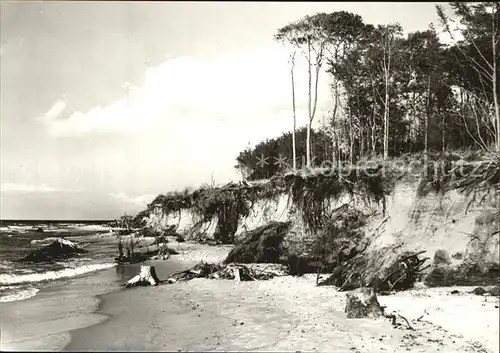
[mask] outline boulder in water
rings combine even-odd
[[[61,238],[54,241],[48,245],[40,249],[34,251],[19,261],[28,262],[49,262],[57,259],[66,258],[74,256],[78,254],[88,252],[77,244],[71,241]]]

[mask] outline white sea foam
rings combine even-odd
[[[23,288],[19,290],[13,290],[15,291],[8,294],[2,294],[0,297],[0,302],[8,302],[22,300],[30,298],[34,296],[38,293],[39,289],[34,287],[30,287],[26,288]],[[6,289],[12,289],[12,287],[3,287]]]
[[[40,239],[36,239],[31,241],[31,244],[44,243],[58,240],[60,238],[54,237],[46,237],[48,238]]]
[[[111,228],[105,225],[82,225],[77,227],[75,227],[81,230],[92,231],[103,231],[108,230]]]
[[[98,264],[86,265],[75,268],[69,268],[61,270],[55,271],[49,271],[41,273],[36,273],[19,275],[3,274],[0,275],[0,284],[3,285],[19,284],[24,283],[32,283],[58,279],[77,276],[82,274],[99,270],[107,268],[113,267],[117,264],[107,263],[102,264]]]
[[[33,226],[22,226],[12,225],[10,226],[1,226],[0,228],[0,232],[8,232],[25,233],[33,230]]]

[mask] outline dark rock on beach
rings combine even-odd
[[[488,292],[483,288],[481,287],[478,287],[471,291],[472,295],[473,294],[482,296],[483,295]]]
[[[77,244],[68,240],[60,238],[54,241],[50,244],[32,252],[28,255],[19,261],[26,262],[49,262],[57,259],[66,258],[74,256],[78,254],[88,252]]]

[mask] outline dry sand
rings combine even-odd
[[[189,282],[166,285],[155,288],[136,288],[103,296],[103,304],[100,312],[110,316],[110,320],[94,326],[73,332],[73,342],[65,349],[72,350],[131,350],[206,351],[210,350],[229,351],[298,351],[370,352],[374,351],[397,352],[403,351],[418,352],[498,352],[498,345],[493,342],[498,339],[498,320],[492,328],[486,325],[498,318],[498,310],[490,300],[482,307],[481,298],[457,297],[463,300],[462,304],[470,306],[467,312],[477,311],[482,320],[474,323],[459,310],[455,310],[449,318],[460,322],[463,333],[467,333],[470,325],[478,325],[477,330],[483,330],[484,340],[480,336],[474,337],[480,343],[474,343],[470,336],[449,331],[432,323],[432,305],[446,306],[446,300],[439,301],[431,297],[417,301],[416,307],[423,311],[428,307],[431,314],[420,321],[408,317],[416,331],[392,327],[388,320],[346,319],[344,311],[345,293],[339,293],[330,287],[316,287],[314,275],[301,277],[279,277],[269,281],[249,282],[236,282],[228,280],[195,279]],[[412,305],[416,294],[408,292],[401,295],[382,297],[380,301],[391,309],[397,309],[395,303]]]

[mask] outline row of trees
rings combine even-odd
[[[334,164],[346,156],[351,163],[367,155],[382,154],[384,158],[404,152],[436,150],[474,146],[484,150],[494,149],[500,153],[500,132],[498,72],[500,25],[500,3],[466,3],[456,2],[451,4],[456,23],[449,19],[442,7],[436,6],[442,29],[452,36],[459,36],[450,47],[440,42],[437,31],[433,26],[426,30],[403,35],[403,28],[398,24],[374,26],[363,22],[360,16],[347,12],[320,13],[302,18],[279,29],[274,38],[284,44],[290,54],[289,58],[294,129],[291,133],[291,153],[286,155],[293,162],[291,167],[296,168],[298,142],[296,136],[295,83],[296,59],[299,54],[306,59],[308,78],[308,124],[306,128],[305,154],[307,167],[312,165],[312,124],[317,114],[319,76],[326,72],[329,76],[333,102],[327,122],[322,128],[321,136],[328,135],[331,146],[331,159]],[[251,166],[246,159],[253,151],[243,151],[238,158],[239,165]]]
[[[301,127],[296,130],[294,134],[287,132],[276,138],[263,141],[256,145],[255,148],[248,148],[241,152],[236,159],[237,163],[235,167],[240,170],[243,176],[249,180],[267,179],[275,175],[283,173],[289,170],[307,166],[305,158],[306,154],[307,138],[309,136],[311,143],[310,148],[312,165],[327,167],[332,167],[331,157],[333,152],[330,136],[323,130],[310,130],[308,135],[307,127]],[[348,156],[343,156],[344,160]]]

